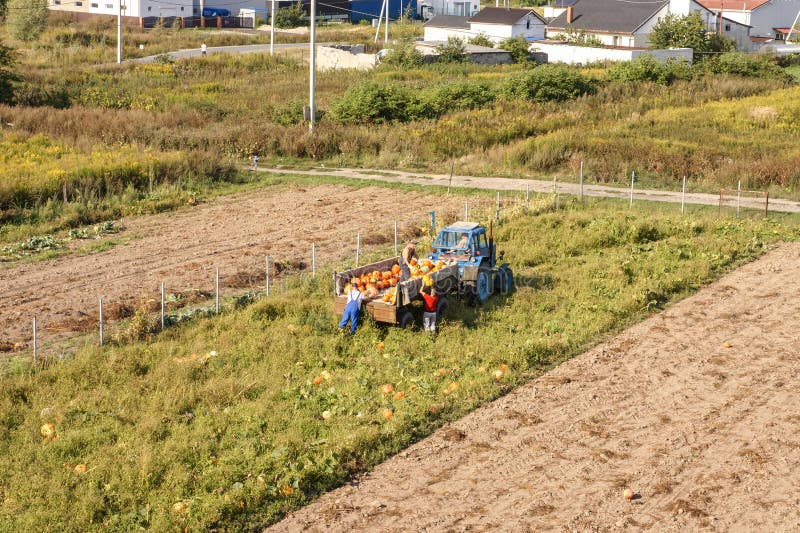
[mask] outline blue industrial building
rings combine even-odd
[[[370,21],[378,18],[381,12],[382,0],[354,0],[349,2],[350,10],[350,20],[355,23],[364,20]],[[389,19],[397,19],[405,15],[415,19],[417,15],[417,0],[388,0],[389,4]]]

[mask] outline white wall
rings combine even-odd
[[[548,63],[584,64],[599,61],[629,61],[646,54],[651,56],[658,60],[665,60],[669,58],[684,59],[691,62],[693,58],[693,51],[687,48],[667,50],[650,50],[618,49],[583,47],[571,45],[543,43],[533,43],[529,49],[534,52],[542,52],[548,54]]]
[[[586,32],[586,34],[596,37],[603,45],[610,46],[631,47],[640,45],[635,44],[636,36],[621,34],[602,33],[592,32]],[[566,33],[559,30],[547,30],[547,37],[551,39],[557,39],[559,35]]]
[[[446,28],[426,27],[424,29],[424,41],[439,41],[446,42],[450,36],[458,37],[466,41],[477,34],[465,29]]]
[[[470,23],[471,31],[477,34],[481,33],[493,40],[496,41],[512,37],[512,25],[489,24]]]
[[[377,62],[375,54],[359,53],[352,53],[349,51],[331,47],[319,46],[317,49],[317,67],[321,70],[346,69],[368,70],[374,68]]]

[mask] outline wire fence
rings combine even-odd
[[[579,196],[563,194],[555,177],[551,193],[507,190],[465,198],[463,208],[449,205],[430,211],[424,219],[418,215],[399,219],[381,229],[358,232],[349,239],[336,243],[340,253],[328,254],[327,264],[318,257],[321,243],[311,242],[306,253],[286,255],[265,255],[254,260],[248,268],[217,265],[202,287],[178,288],[163,281],[149,294],[135,298],[133,294],[116,300],[99,298],[94,308],[78,310],[82,319],[49,323],[36,316],[30,316],[31,333],[19,343],[5,343],[3,352],[14,357],[0,358],[0,374],[19,362],[19,358],[41,365],[71,357],[82,344],[102,346],[146,340],[169,328],[243,307],[260,299],[278,296],[303,285],[326,269],[344,270],[365,264],[379,252],[398,254],[409,239],[425,239],[428,244],[439,229],[458,220],[501,224],[504,220],[522,213],[540,213],[559,209],[569,195],[575,201],[583,201],[582,180]],[[768,194],[758,191],[745,191],[740,188],[720,191],[719,215],[743,216],[742,197],[762,198],[764,202],[763,216],[768,214]],[[632,173],[628,207],[633,208],[635,177]],[[680,209],[681,214],[686,212],[685,198],[686,186],[684,178]]]

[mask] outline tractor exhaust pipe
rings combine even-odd
[[[495,255],[494,243],[493,234],[493,223],[494,222],[490,221],[489,228],[489,243],[490,263],[493,268],[496,262]]]

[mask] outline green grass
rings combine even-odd
[[[330,272],[296,284],[286,292],[212,319],[201,319],[166,331],[147,342],[99,348],[86,345],[70,359],[33,371],[17,359],[4,365],[0,388],[0,514],[7,530],[93,530],[128,531],[142,527],[160,531],[181,528],[243,530],[262,527],[419,439],[444,422],[460,416],[702,286],[733,267],[760,255],[775,241],[799,238],[795,215],[776,220],[717,218],[713,209],[703,209],[682,218],[674,207],[638,203],[632,212],[613,201],[570,202],[560,211],[516,216],[497,227],[497,238],[521,284],[511,296],[494,298],[480,310],[454,303],[438,337],[366,323],[352,339],[336,332],[329,284]],[[38,434],[42,423],[55,423],[57,438],[48,442]],[[384,382],[407,395],[398,401],[379,392]],[[492,374],[502,363],[511,367],[499,382]],[[330,375],[320,386],[312,383],[314,376]],[[380,415],[385,408],[395,409],[390,421]],[[86,464],[85,474],[74,471],[77,464]],[[324,422],[323,410],[333,415]]]
[[[800,82],[800,66],[792,66],[790,67],[786,67],[786,71],[794,77],[796,81]]]

